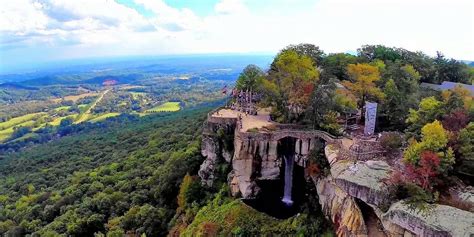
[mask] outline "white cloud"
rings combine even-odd
[[[222,0],[214,6],[214,13],[200,18],[189,9],[177,9],[169,6],[162,0],[135,0],[136,3],[153,12],[154,16],[143,16],[136,10],[117,3],[111,0],[0,0],[0,56],[21,59],[21,52],[50,52],[37,55],[40,60],[43,54],[51,58],[59,58],[124,55],[191,53],[248,52],[275,52],[289,44],[305,42],[318,45],[327,52],[342,52],[356,49],[364,44],[382,44],[416,50],[421,50],[433,56],[438,49],[450,57],[474,60],[474,3],[470,0],[321,0],[314,1],[306,0],[291,1],[287,0],[261,0],[259,7],[255,7],[255,1],[245,0]]]
[[[186,8],[182,9],[176,9],[169,6],[161,0],[135,0],[136,3],[143,5],[147,9],[155,13],[156,17],[153,17],[152,19],[156,26],[164,28],[165,30],[174,31],[178,31],[189,30],[200,27],[200,19],[190,10]]]
[[[241,0],[222,0],[216,4],[214,8],[215,11],[219,14],[243,14],[248,12],[247,8]]]
[[[41,10],[41,6],[38,4],[34,4],[27,0],[19,0],[15,1],[2,1],[0,9],[0,32],[12,32],[21,34],[22,33],[37,29],[44,29],[46,26],[48,21],[47,17]]]

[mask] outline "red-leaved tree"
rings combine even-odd
[[[469,115],[464,111],[465,110],[459,109],[443,117],[442,124],[444,128],[452,132],[456,132],[456,133],[463,128],[469,123]]]
[[[406,166],[406,179],[413,182],[425,190],[432,190],[433,184],[437,182],[436,177],[438,176],[440,163],[441,161],[439,157],[436,153],[429,151],[425,151],[421,153],[421,158],[418,165],[416,166],[410,163],[405,164]]]

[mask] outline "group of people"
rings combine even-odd
[[[247,115],[249,114],[254,115],[256,115],[255,99],[259,96],[257,95],[251,91],[247,90],[246,91],[242,90],[238,90],[234,89],[231,94],[234,100],[234,101],[231,105],[231,109],[243,112]]]

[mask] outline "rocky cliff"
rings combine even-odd
[[[331,163],[331,174],[323,179],[314,180],[324,212],[335,224],[338,236],[467,236],[472,236],[474,232],[474,213],[453,207],[442,205],[432,205],[428,212],[421,212],[413,209],[402,201],[391,203],[386,186],[383,181],[388,177],[392,170],[388,164],[382,161],[362,161],[354,162],[346,160],[338,160],[339,147],[330,145],[325,147],[325,155]],[[375,218],[371,219],[367,212],[373,212]],[[376,229],[371,229],[372,225],[376,225]],[[362,205],[367,208],[361,210]],[[390,208],[384,211],[386,207]]]
[[[200,169],[199,174],[205,184],[212,185],[216,168],[220,162],[227,162],[232,164],[232,170],[227,177],[233,195],[247,199],[255,197],[260,190],[256,181],[280,179],[281,158],[278,153],[279,141],[285,137],[291,137],[295,140],[294,151],[296,164],[305,167],[308,161],[308,155],[318,138],[326,141],[325,155],[331,165],[329,176],[322,178],[312,177],[319,196],[320,203],[327,218],[333,222],[338,236],[469,236],[474,233],[473,227],[474,213],[447,206],[439,205],[433,205],[432,212],[426,217],[410,209],[402,202],[391,203],[384,181],[390,174],[392,169],[386,162],[375,160],[355,161],[342,156],[342,142],[329,135],[319,131],[304,131],[285,127],[270,129],[260,129],[252,132],[239,130],[239,118],[217,118],[210,116],[205,124],[202,143],[202,153],[206,158]]]

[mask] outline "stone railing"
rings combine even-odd
[[[256,132],[240,131],[240,129],[237,133],[240,137],[255,140],[268,140],[277,141],[283,138],[287,137],[291,137],[299,139],[305,139],[320,138],[324,140],[328,143],[335,144],[341,143],[340,138],[321,130],[300,130],[285,128],[287,129],[281,129],[269,131],[254,131]],[[241,121],[237,120],[237,129],[240,125]]]
[[[354,144],[349,148],[348,153],[351,157],[352,159],[361,160],[366,161],[364,160],[369,160],[382,157],[384,155],[384,151],[380,145],[379,141],[368,139],[370,138],[355,138]]]

